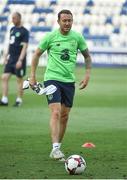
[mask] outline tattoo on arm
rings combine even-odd
[[[85,61],[86,69],[90,69],[91,67],[92,60],[88,49],[85,50],[81,52],[84,57]]]

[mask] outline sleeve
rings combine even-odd
[[[28,43],[29,39],[29,30],[28,32],[25,28],[24,32],[22,42]]]
[[[88,48],[85,38],[81,35],[79,37],[78,49],[81,51],[82,51]]]
[[[13,29],[13,27],[12,27],[9,32],[9,37],[11,37],[11,33]]]
[[[38,46],[40,50],[45,51],[47,48],[48,50],[50,38],[50,33],[47,33],[42,39],[39,44],[39,46]]]

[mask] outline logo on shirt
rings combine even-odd
[[[61,51],[61,57],[60,58],[65,61],[68,61],[70,59],[69,50],[70,49],[65,49]]]
[[[56,46],[60,46],[60,43],[57,43]]]
[[[18,37],[22,34],[20,32],[16,32],[15,36]]]
[[[70,42],[70,45],[73,47],[75,47],[77,44],[78,43],[74,40]]]
[[[10,39],[10,44],[14,44],[15,42],[15,36],[11,36]]]

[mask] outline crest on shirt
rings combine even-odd
[[[56,46],[60,46],[60,43],[57,43]]]
[[[21,33],[20,32],[16,32],[15,36],[18,37],[19,37]]]
[[[76,40],[74,40],[70,42],[70,45],[73,47],[77,46],[77,44]]]

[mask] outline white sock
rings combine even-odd
[[[19,97],[17,97],[16,100],[16,102],[18,102],[22,103],[22,99]]]
[[[8,97],[6,96],[2,96],[1,102],[2,101],[4,103],[8,103]]]
[[[53,150],[57,148],[60,148],[61,144],[62,143],[53,143]]]

